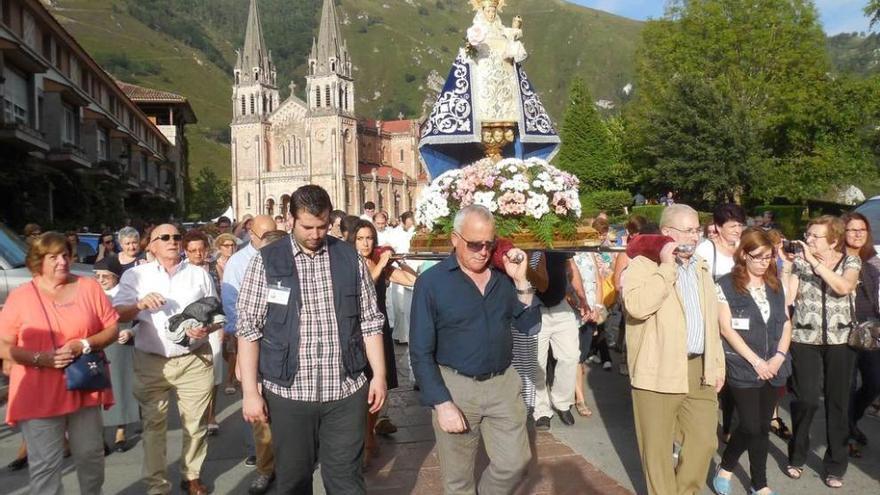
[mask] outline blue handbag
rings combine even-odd
[[[82,354],[64,369],[67,391],[97,391],[112,388],[109,377],[108,362],[103,351],[86,354]],[[44,304],[35,283],[31,282],[41,305],[49,329],[53,350],[57,350],[54,338],[54,331]]]

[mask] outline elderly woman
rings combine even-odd
[[[127,270],[146,261],[141,249],[140,236],[137,230],[131,227],[123,227],[117,234],[121,249],[118,254],[109,258],[108,261],[111,271],[118,273],[120,277]]]
[[[223,280],[223,273],[227,262],[232,255],[236,252],[238,244],[234,235],[227,233],[223,234],[219,234],[215,239],[213,244],[214,250],[216,254],[215,259],[216,268],[219,280]]]
[[[23,235],[25,242],[29,245],[39,237],[42,233],[42,229],[39,224],[34,223],[26,224],[23,230]]]
[[[130,324],[120,324],[120,331],[116,342],[109,345],[105,351],[108,360],[111,364],[111,382],[115,404],[103,413],[104,427],[116,427],[113,450],[123,453],[126,449],[126,426],[140,421],[138,404],[133,394],[133,338],[134,334]],[[119,290],[118,286],[121,275],[119,268],[112,268],[109,257],[94,264],[94,270],[96,279],[111,302]]]
[[[203,231],[193,229],[187,232],[182,239],[182,247],[188,263],[205,269],[211,277],[214,283],[216,291],[219,295],[221,284],[218,275],[216,263],[210,261],[209,257],[210,241],[208,237]],[[209,437],[219,434],[219,425],[216,420],[215,414],[216,410],[216,390],[223,382],[224,374],[222,356],[224,332],[212,332],[209,337],[209,342],[212,350],[214,367],[214,391],[208,409],[208,424],[207,429]]]
[[[851,382],[856,359],[856,352],[846,344],[854,319],[851,309],[850,295],[857,286],[862,263],[859,257],[843,253],[845,225],[839,218],[827,215],[810,220],[805,237],[806,243],[794,240],[801,249],[796,255],[789,254],[783,265],[783,281],[786,285],[787,305],[795,304],[791,350],[793,370],[791,386],[795,397],[791,404],[793,436],[789,446],[789,463],[785,470],[786,474],[793,479],[800,479],[810,448],[810,430],[813,419],[819,408],[819,401],[824,389],[827,448],[823,460],[823,481],[829,488],[843,487],[843,478],[848,465],[849,405]]]
[[[70,273],[70,254],[64,234],[52,232],[42,235],[31,243],[25,263],[33,276],[32,281],[17,288],[11,292],[0,315],[0,358],[13,362],[10,379],[10,388],[6,419],[9,424],[19,424],[29,448],[30,490],[32,494],[61,493],[62,460],[65,429],[69,432],[70,446],[77,471],[80,493],[101,493],[104,477],[104,451],[100,408],[113,405],[112,390],[67,390],[64,369],[83,354],[100,351],[117,339],[117,314],[99,285],[94,279],[77,277]]]

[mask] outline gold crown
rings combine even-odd
[[[498,12],[502,11],[506,4],[506,0],[471,0],[471,2],[475,11],[479,11],[486,7],[492,6],[496,8]]]

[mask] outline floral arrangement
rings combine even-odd
[[[467,167],[448,171],[435,179],[423,192],[417,203],[415,215],[416,222],[432,234],[452,234],[454,216],[459,209],[472,204],[482,205],[495,214],[497,235],[507,238],[517,233],[530,233],[545,244],[551,247],[555,236],[570,238],[575,235],[578,221],[581,215],[581,206],[578,193],[579,181],[575,176],[560,170],[543,160],[535,158],[524,160],[510,158],[495,162],[488,158],[479,161]]]

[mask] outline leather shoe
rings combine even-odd
[[[573,425],[575,421],[573,416],[569,409],[563,410],[565,411],[560,410],[556,410],[556,414],[557,413],[561,422],[566,425],[569,426]]]
[[[193,480],[185,480],[181,482],[181,488],[183,492],[189,495],[208,495],[210,492],[207,486],[205,486],[198,478]]]

